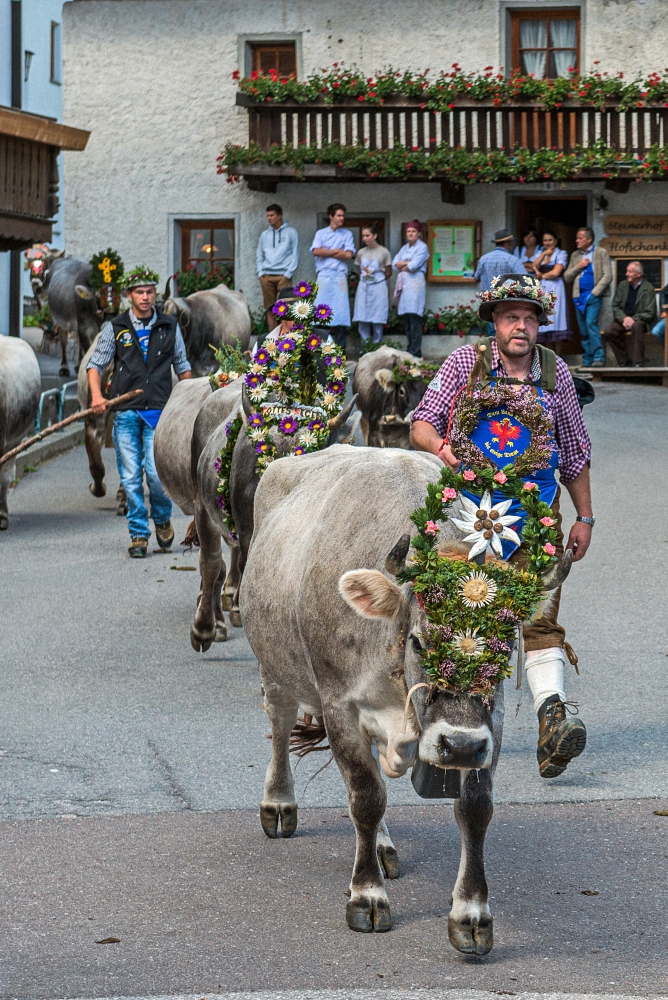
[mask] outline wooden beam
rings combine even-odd
[[[0,134],[29,140],[66,150],[83,151],[86,147],[91,132],[60,124],[52,119],[0,106]]]

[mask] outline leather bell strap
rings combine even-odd
[[[411,706],[411,699],[412,695],[417,689],[426,687],[427,688],[431,688],[430,684],[423,682],[419,682],[411,687],[407,694],[404,713],[402,729],[402,734],[405,734],[407,725],[409,710]],[[422,729],[421,728],[418,720],[418,729]]]

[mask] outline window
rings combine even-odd
[[[273,70],[283,77],[296,76],[296,49],[294,41],[275,43],[251,43],[251,67],[253,71],[268,73]]]
[[[234,288],[234,268],[235,236],[233,220],[181,221],[181,270],[185,271],[191,267],[201,274],[207,274],[219,269],[229,280]]]
[[[511,11],[511,48],[512,68],[540,79],[567,76],[571,66],[579,71],[580,57],[580,10],[563,8],[558,10]]]
[[[62,63],[61,48],[61,24],[51,21],[50,46],[50,82],[58,84],[61,84],[61,67]]]

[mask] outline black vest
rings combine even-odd
[[[159,312],[150,334],[147,359],[145,364],[142,350],[128,310],[111,321],[115,342],[115,365],[111,383],[109,397],[113,398],[137,389],[143,389],[145,394],[121,405],[118,409],[164,409],[172,389],[172,373],[177,325],[177,319],[170,315]]]

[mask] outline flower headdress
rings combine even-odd
[[[539,321],[542,326],[550,321],[548,317],[554,314],[556,306],[557,295],[553,292],[544,291],[539,280],[533,276],[526,274],[505,274],[493,278],[489,290],[477,293],[477,297],[481,302],[479,313],[481,319],[491,321],[494,306],[500,302],[511,301],[533,304],[540,310]]]
[[[145,264],[141,264],[123,275],[119,285],[124,291],[128,291],[135,287],[152,285],[157,286],[159,283],[159,275]]]

